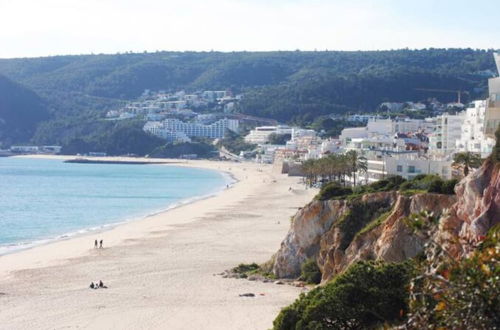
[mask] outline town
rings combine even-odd
[[[212,140],[214,145],[230,133],[243,139],[246,149],[235,152],[219,144],[219,157],[225,159],[272,164],[290,175],[303,175],[302,163],[309,160],[317,160],[333,154],[343,154],[354,150],[364,164],[356,173],[360,182],[370,183],[392,175],[399,175],[408,180],[420,174],[435,174],[447,179],[458,176],[459,172],[454,163],[455,154],[470,153],[479,158],[487,158],[495,144],[494,132],[500,121],[500,77],[488,78],[489,96],[486,100],[475,100],[466,105],[461,103],[461,91],[435,90],[439,92],[457,92],[457,102],[443,104],[434,99],[423,102],[383,102],[378,108],[378,114],[369,113],[340,115],[332,114],[327,119],[334,121],[341,121],[346,124],[338,136],[325,136],[325,132],[307,128],[284,125],[271,119],[254,117],[238,113],[237,108],[244,94],[233,95],[231,89],[214,91],[208,90],[189,93],[178,91],[173,93],[146,90],[137,100],[127,103],[124,107],[106,112],[106,120],[123,120],[138,118],[145,122],[143,130],[170,143],[188,143],[196,139]],[[59,153],[62,149],[57,146],[13,146],[8,150],[1,153]],[[500,73],[500,54],[494,54],[497,67]],[[86,156],[105,156],[104,152],[94,151]],[[195,153],[180,158],[197,158]]]

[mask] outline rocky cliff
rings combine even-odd
[[[360,260],[382,260],[392,262],[402,261],[415,256],[423,250],[426,238],[415,234],[408,225],[409,216],[425,213],[428,218],[434,218],[437,224],[431,238],[438,242],[454,256],[459,257],[468,252],[468,247],[481,239],[492,226],[500,221],[500,167],[488,161],[482,167],[460,182],[456,187],[456,195],[421,193],[410,195],[394,191],[365,194],[361,197],[350,199],[313,201],[300,210],[292,219],[291,228],[274,257],[273,272],[276,276],[283,278],[297,278],[300,274],[301,266],[306,260],[314,258],[322,273],[322,282],[327,281],[353,263]]]
[[[457,197],[457,201],[440,221],[439,229],[435,235],[435,239],[453,256],[457,258],[469,253],[494,225],[500,223],[500,163],[495,163],[491,160],[487,160],[483,166],[460,182],[455,189]]]

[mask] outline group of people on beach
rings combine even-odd
[[[102,248],[103,248],[103,242],[102,238],[99,242],[99,247],[98,244],[98,240],[96,239],[94,243],[94,248],[99,248],[97,247]]]
[[[89,287],[92,289],[106,288],[108,287],[104,285],[101,279],[97,284],[97,281],[94,285],[94,281],[93,283],[92,281]]]
[[[107,288],[108,287],[103,284],[102,280],[98,280],[100,281],[95,283],[93,282],[92,281],[89,287],[91,289]],[[94,242],[94,247],[95,249],[100,248],[102,249],[103,247],[103,242],[102,238],[99,242],[97,239]]]

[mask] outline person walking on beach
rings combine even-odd
[[[100,243],[100,244],[99,248],[103,248],[103,241],[101,238]],[[96,243],[97,245],[97,240]]]
[[[98,248],[98,243],[97,238],[94,243],[94,248]]]

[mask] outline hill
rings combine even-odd
[[[39,122],[49,119],[49,114],[46,103],[34,92],[0,75],[0,148],[3,144],[7,145],[13,142],[25,142],[29,140],[33,134]]]
[[[470,92],[470,99],[484,96],[486,91],[486,73],[490,70],[494,73],[494,64],[491,51],[466,49],[434,49],[412,50],[403,49],[387,51],[338,51],[304,52],[300,51],[272,52],[167,52],[96,55],[60,56],[40,58],[0,59],[0,73],[30,88],[47,100],[55,119],[73,120],[77,117],[100,117],[105,110],[117,106],[124,101],[136,98],[146,89],[173,91],[183,89],[190,91],[201,89],[217,90],[230,88],[237,93],[245,93],[245,97],[237,110],[243,113],[277,119],[284,122],[293,121],[309,122],[319,115],[352,111],[371,111],[383,101],[416,101],[435,96],[442,101],[453,101],[456,95],[424,93],[414,88],[460,89]]]

